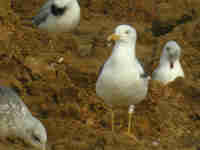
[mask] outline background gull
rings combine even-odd
[[[152,79],[160,81],[166,84],[174,80],[178,77],[184,77],[184,73],[179,60],[180,58],[181,53],[181,49],[179,45],[174,41],[168,41],[165,45],[163,51],[163,52],[160,58],[160,62],[158,67],[155,70],[152,75]]]
[[[130,120],[132,112],[134,111],[133,105],[138,103],[142,101],[146,97],[148,89],[148,81],[150,77],[147,77],[141,65],[136,57],[135,50],[136,41],[137,35],[135,29],[128,25],[120,25],[115,28],[115,33],[108,37],[108,40],[112,40],[116,41],[113,49],[112,54],[101,68],[101,71],[98,78],[96,85],[96,92],[98,96],[104,99],[105,103],[109,104],[114,107],[118,105],[119,106],[130,106],[129,115],[129,120],[128,135],[135,138],[135,136],[130,134],[131,120]],[[112,129],[114,132],[114,113],[112,110]]]
[[[80,8],[78,3],[77,0],[48,0],[40,10],[38,14],[39,15],[34,16],[32,21],[34,25],[38,26],[39,28],[44,29],[50,32],[68,32],[74,29],[79,24],[80,18]]]
[[[17,94],[11,89],[7,87],[4,87],[0,86],[0,137],[1,139],[12,138],[18,138],[22,140],[26,143],[31,145],[36,148],[41,150],[45,150],[47,140],[47,136],[46,131],[44,127],[41,122],[34,117],[32,115],[26,106]]]

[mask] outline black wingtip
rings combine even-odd
[[[104,65],[105,63],[101,65],[98,72],[98,75],[99,77],[104,67]]]
[[[144,73],[139,75],[141,76],[139,77],[143,78],[147,78],[149,81],[151,78],[148,73]]]

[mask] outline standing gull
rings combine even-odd
[[[165,45],[163,51],[163,52],[160,58],[160,62],[159,65],[154,72],[153,71],[152,78],[153,80],[157,80],[162,82],[165,84],[166,84],[174,80],[178,77],[184,77],[184,73],[179,60],[180,58],[181,53],[181,49],[179,45],[174,41],[168,41]]]
[[[146,97],[148,89],[148,83],[149,77],[145,74],[143,69],[137,58],[136,59],[135,48],[137,35],[135,29],[128,25],[120,25],[115,28],[115,33],[109,36],[107,40],[114,40],[115,44],[111,55],[102,67],[96,85],[96,91],[97,95],[103,99],[108,104],[114,107],[117,106],[130,106],[129,111],[129,120],[128,135],[136,139],[134,135],[131,135],[130,131],[131,125],[131,118],[134,107],[134,105],[142,101]],[[114,113],[112,110],[112,131],[114,131]]]
[[[32,115],[26,106],[17,94],[11,89],[7,87],[4,87],[0,86],[0,139],[13,138],[18,138],[22,140],[26,143],[31,145],[36,148],[41,150],[45,150],[47,140],[47,136],[46,131],[44,127],[41,122],[34,117]]]
[[[80,8],[78,3],[77,0],[48,0],[40,10],[38,14],[39,15],[34,16],[32,21],[34,25],[40,27],[38,28],[44,29],[50,32],[68,32],[73,30],[79,24],[80,18]]]

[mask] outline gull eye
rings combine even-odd
[[[40,143],[40,138],[35,135],[32,135],[32,137],[34,140],[35,141],[39,143]]]
[[[128,30],[124,32],[127,34],[129,34],[130,31]]]
[[[166,47],[166,50],[169,51],[170,49],[170,47]]]
[[[55,16],[62,16],[66,10],[68,8],[64,7],[60,7],[62,8],[57,7],[54,3],[51,7],[51,13]]]

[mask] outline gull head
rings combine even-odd
[[[174,66],[174,62],[178,60],[179,60],[179,58],[181,54],[181,47],[174,41],[168,41],[165,45],[164,47],[163,56],[167,58],[167,59],[170,63],[170,68],[173,68]]]
[[[120,25],[115,28],[115,32],[109,36],[108,36],[107,40],[110,41],[112,40],[117,42],[126,43],[131,43],[136,41],[137,35],[136,30],[132,27],[129,25]]]
[[[72,10],[74,9],[73,6],[77,6],[78,4],[77,5],[77,0],[53,0],[53,2],[51,6],[51,13],[55,16],[63,16],[61,15],[65,14],[66,11],[72,9]]]

